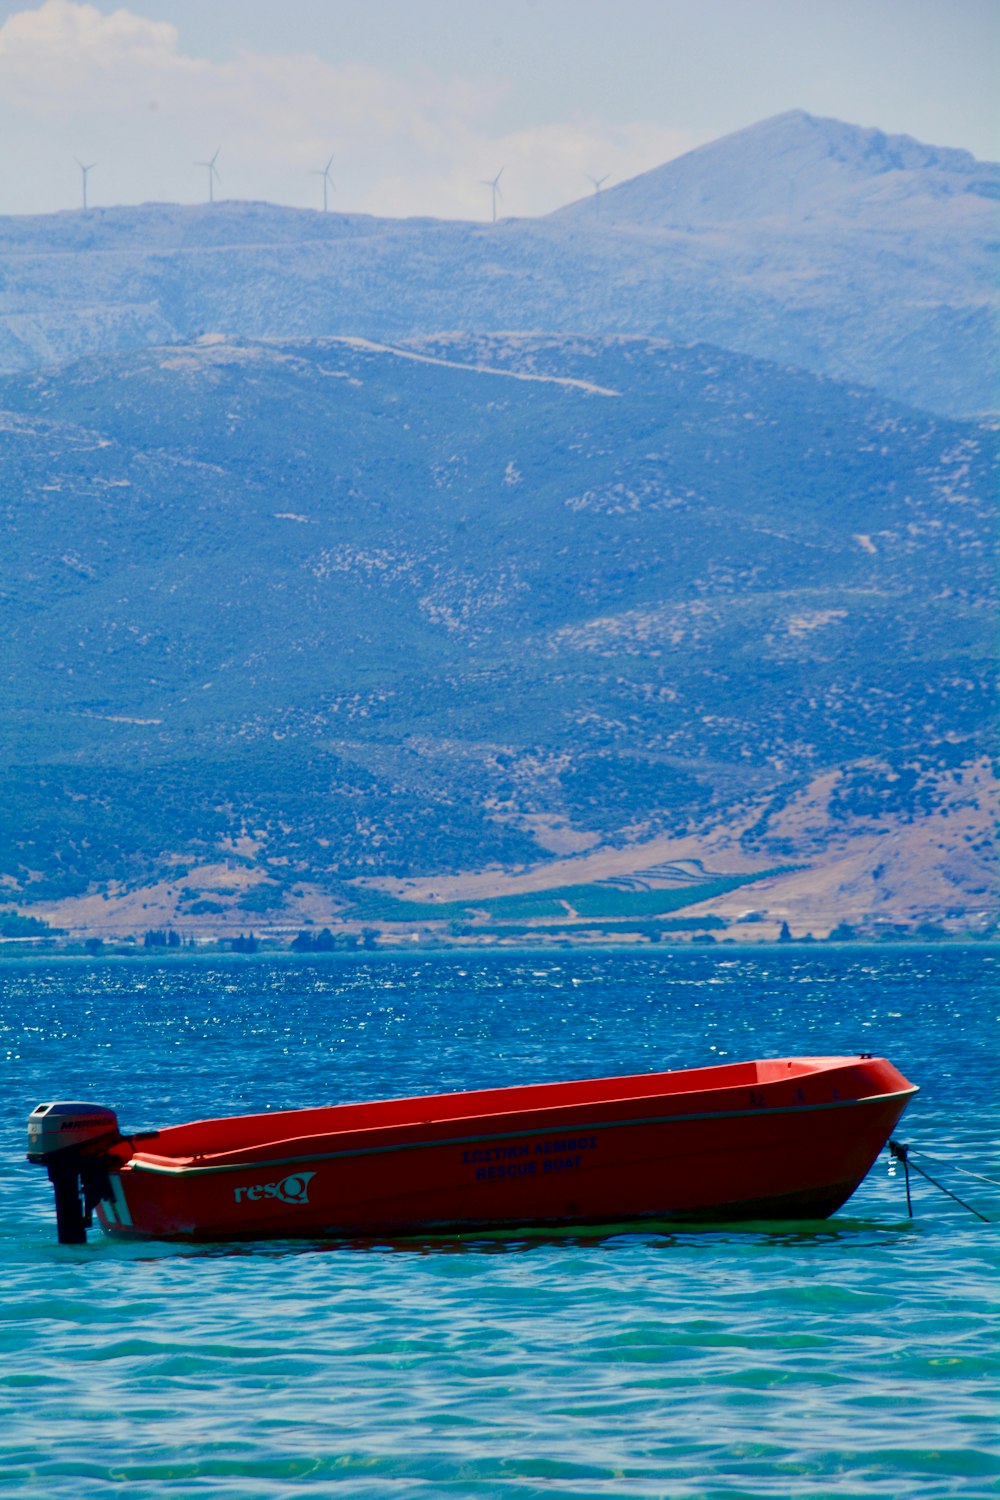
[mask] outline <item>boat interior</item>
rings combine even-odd
[[[248,1150],[277,1143],[352,1132],[441,1123],[685,1094],[708,1094],[729,1089],[771,1084],[855,1062],[857,1058],[825,1057],[766,1060],[723,1064],[685,1070],[523,1085],[483,1090],[341,1104],[196,1121],[133,1137],[135,1153],[150,1163],[191,1161]]]

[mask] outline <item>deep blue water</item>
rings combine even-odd
[[[793,1053],[884,1053],[922,1089],[897,1132],[927,1154],[915,1159],[993,1219],[1000,1218],[1000,1190],[958,1170],[1000,1180],[996,1145],[998,956],[983,949],[821,947],[704,951],[331,956],[320,960],[5,961],[0,966],[0,1043],[5,1068],[0,1211],[0,1492],[20,1497],[355,1496],[766,1497],[985,1496],[1000,1494],[995,1398],[1000,1330],[993,1297],[999,1233],[917,1179],[913,1221],[885,1155],[854,1199],[825,1225],[658,1230],[607,1237],[351,1246],[183,1247],[93,1240],[86,1248],[56,1246],[46,1174],[24,1162],[24,1116],[41,1099],[81,1097],[115,1106],[126,1129],[159,1126],[205,1115]]]

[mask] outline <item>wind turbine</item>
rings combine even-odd
[[[206,167],[208,174],[209,203],[214,204],[214,180],[219,177],[215,163],[222,147],[219,147],[210,159],[206,161],[198,161],[194,164]]]
[[[320,175],[323,181],[323,209],[324,215],[327,211],[328,205],[328,184],[335,189],[335,185],[330,178],[329,174],[333,159],[332,154],[323,169],[311,169],[310,175]]]
[[[83,211],[86,212],[88,207],[87,180],[89,172],[97,165],[96,163],[84,164],[80,159],[75,157],[77,164],[80,168],[82,177],[82,203]]]
[[[489,187],[492,192],[492,221],[495,225],[497,216],[497,202],[498,198],[502,198],[502,194],[499,188],[499,180],[505,168],[501,167],[500,171],[496,175],[494,179],[480,180],[480,184]]]
[[[611,174],[609,173],[599,178],[595,178],[590,174],[586,174],[589,181],[593,184],[594,190],[595,212],[600,213],[600,195],[603,184]]]

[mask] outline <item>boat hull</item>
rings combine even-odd
[[[538,1229],[670,1219],[783,1219],[828,1217],[848,1199],[869,1171],[915,1089],[884,1059],[785,1059],[620,1080],[598,1080],[215,1121],[165,1131],[145,1149],[123,1148],[112,1162],[110,1197],[97,1208],[103,1228],[116,1235],[191,1240],[382,1237]],[[189,1150],[199,1142],[227,1149]]]

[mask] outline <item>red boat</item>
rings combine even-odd
[[[55,1187],[60,1240],[81,1243],[94,1212],[111,1235],[190,1240],[398,1236],[623,1223],[681,1217],[689,1220],[822,1218],[839,1208],[862,1182],[916,1089],[887,1060],[864,1055],[754,1061],[672,1072],[540,1084],[206,1120],[131,1136],[121,1135],[113,1110],[77,1103],[41,1104],[29,1118],[29,1159],[47,1166]]]

